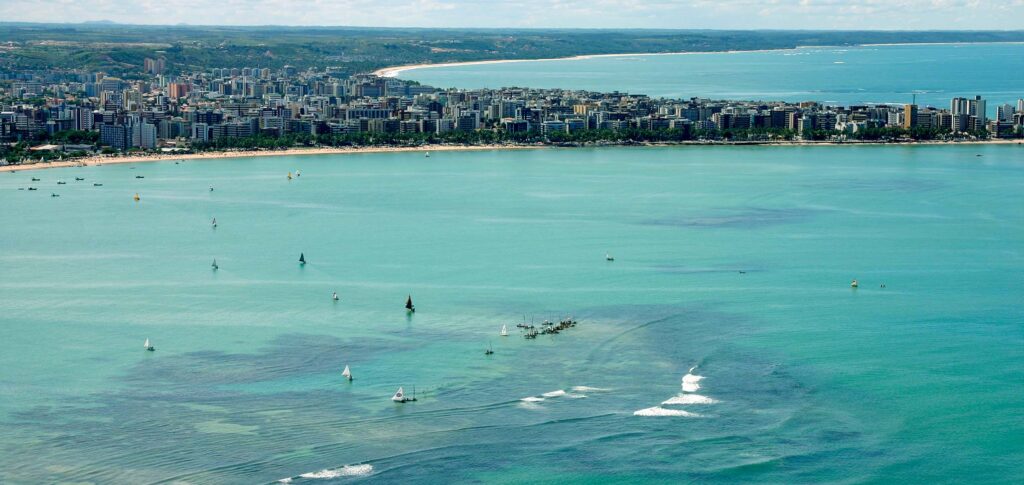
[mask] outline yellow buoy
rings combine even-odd
[[[133,198],[135,202],[140,200],[140,197],[138,193],[136,193]]]

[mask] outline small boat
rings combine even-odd
[[[217,227],[217,221],[215,217],[214,217],[211,222],[212,227],[215,228]]]
[[[339,297],[336,291],[332,293],[332,300],[337,301],[339,300]]]
[[[290,180],[293,178],[291,172],[288,172],[287,179]]]
[[[93,186],[95,187],[99,187],[104,185],[101,183],[94,183]]]
[[[412,295],[409,295],[406,302],[405,307],[406,308],[408,313],[413,313],[415,312],[415,308],[412,301],[411,296]]]
[[[606,253],[606,261],[614,261],[614,257],[609,253]]]
[[[857,280],[855,278],[853,281],[852,279],[851,285],[850,283],[851,288],[858,288],[859,284]]]
[[[508,335],[508,333],[507,326],[503,324],[500,331],[500,336],[507,337]]]
[[[26,190],[33,191],[39,190],[38,189],[34,187],[30,187]]]
[[[485,355],[492,355],[494,352],[491,346],[490,342],[489,341],[489,345],[486,351],[485,350]]]
[[[85,179],[86,178],[76,177],[75,176],[75,180],[78,181],[84,181]]]
[[[306,263],[306,261],[304,257],[304,253],[300,253],[300,256],[299,261],[300,265],[305,265]]]
[[[155,351],[155,347],[151,344],[150,340],[147,338],[144,343],[144,349],[148,351]]]
[[[430,158],[430,153],[428,150],[425,154],[425,158]]]
[[[51,197],[60,197],[60,195],[55,193],[51,193]]]
[[[217,264],[216,259],[214,259],[211,265],[211,266],[213,270],[217,270],[219,269],[219,265]]]
[[[210,193],[211,192],[214,191],[214,187],[211,185],[209,188]]]
[[[133,198],[135,202],[140,200],[140,197],[138,193],[136,193]]]
[[[299,170],[296,170],[295,175],[297,177],[299,177],[301,174]]]
[[[42,179],[33,177],[32,176],[31,181],[42,181],[40,180]]]
[[[352,375],[350,369],[348,365],[346,365],[341,375],[349,381],[353,381]]]
[[[142,179],[145,177],[141,175],[136,175],[135,178],[138,179]]]
[[[413,396],[409,397],[405,395],[403,387],[400,387],[397,391],[392,398],[392,401],[400,403],[411,402],[417,400],[415,396],[415,390]]]
[[[57,183],[59,185],[63,185],[67,183],[61,180],[60,179]]]

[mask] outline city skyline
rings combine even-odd
[[[835,0],[777,0],[764,2],[745,0],[715,2],[700,0],[640,2],[635,0],[520,0],[508,2],[481,2],[473,0],[403,0],[385,5],[365,0],[323,1],[276,0],[232,1],[213,4],[112,0],[77,2],[66,0],[10,0],[0,4],[0,18],[14,22],[72,23],[104,21],[144,25],[254,25],[449,28],[542,28],[715,29],[858,30],[869,26],[873,30],[1020,30],[1019,18],[1024,18],[1024,0],[1001,2],[986,0],[910,0],[894,2],[871,0],[854,4]]]

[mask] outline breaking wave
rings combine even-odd
[[[687,374],[683,376],[682,381],[682,392],[695,392],[701,388],[699,383],[704,377],[699,375],[695,375],[691,372],[696,369],[696,366],[690,368]]]
[[[365,476],[370,475],[373,471],[373,466],[369,464],[360,464],[358,465],[348,465],[338,468],[321,470],[316,472],[305,473],[294,477],[285,478],[278,481],[280,483],[291,483],[295,478],[310,479],[330,479],[344,477],[348,477]]]
[[[682,394],[671,398],[661,403],[663,405],[675,405],[698,404],[713,404],[718,402],[717,400],[706,396],[695,394]]]
[[[689,412],[681,410],[663,408],[658,406],[638,410],[633,413],[634,416],[665,416],[688,417],[700,417],[699,414]]]

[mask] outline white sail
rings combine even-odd
[[[144,348],[149,349],[147,348],[151,347],[150,340],[147,338],[144,343]]]
[[[392,398],[393,401],[402,402],[405,400],[404,391],[402,387],[401,386]]]
[[[508,336],[508,333],[507,326],[503,324],[501,329],[500,334],[502,336]]]
[[[351,373],[350,369],[348,365],[346,365],[342,373],[342,376],[350,380],[352,379]]]

